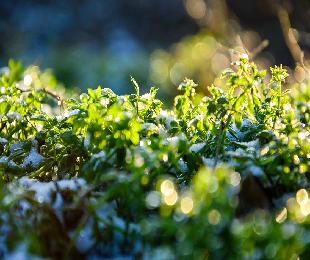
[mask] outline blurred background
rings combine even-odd
[[[309,56],[310,42],[310,3],[306,0],[290,1],[262,0],[115,0],[26,0],[0,0],[0,66],[5,66],[10,58],[22,61],[24,65],[35,64],[43,68],[52,68],[58,79],[67,87],[77,87],[82,90],[99,85],[112,88],[118,95],[132,92],[129,76],[133,75],[145,91],[152,86],[160,87],[160,95],[168,100],[176,94],[176,87],[184,77],[190,77],[200,84],[200,90],[203,91],[219,74],[221,70],[229,66],[231,62],[237,59],[239,54],[246,52],[262,68],[281,63],[290,70],[291,76],[290,80],[302,81],[306,75],[305,68]]]

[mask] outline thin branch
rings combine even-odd
[[[243,52],[238,51],[234,49],[230,49],[231,55],[233,51],[235,53],[236,53],[240,55],[245,53],[246,54],[248,55],[249,59],[253,60],[256,56],[262,52],[269,44],[269,41],[266,39],[261,42],[260,43],[259,45],[255,47],[252,51],[249,51],[245,46],[245,45],[242,40],[240,36],[241,35],[237,35],[237,36],[236,40],[238,45],[239,45],[243,48]]]
[[[264,40],[256,47],[250,52],[249,57],[249,58],[253,60],[256,56],[260,53],[269,45],[269,41],[266,39]]]
[[[304,52],[302,51],[294,34],[293,31],[288,13],[282,6],[278,5],[276,7],[278,19],[280,23],[285,42],[293,58],[296,63],[302,65],[304,69],[305,68],[304,61]]]
[[[60,96],[53,92],[45,88],[41,89],[44,90],[42,91],[54,98],[58,101],[58,103],[63,110],[64,108],[64,99]]]
[[[44,87],[44,88],[38,90],[43,92],[45,93],[58,101],[58,104],[62,107],[60,108],[64,108],[64,99],[60,96]],[[16,88],[22,92],[30,92],[33,90],[31,89],[26,89]]]

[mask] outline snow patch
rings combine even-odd
[[[163,121],[165,124],[166,128],[170,128],[171,127],[171,123],[172,121],[176,121],[176,119],[174,115],[170,113],[165,110],[163,110],[161,109],[159,113],[158,118],[159,120],[163,120]]]
[[[166,139],[167,143],[166,142],[163,144],[169,144],[173,146],[175,148],[177,148],[179,144],[179,142],[185,139],[183,135],[177,135],[179,136],[170,137]]]
[[[151,131],[153,133],[158,133],[159,131],[158,127],[154,124],[152,123],[143,123],[142,126],[142,130],[147,131]]]
[[[7,139],[0,137],[0,144],[2,145],[6,145],[8,143]]]
[[[208,167],[213,168],[215,164],[215,160],[214,158],[210,158],[202,157],[202,161],[204,165]]]
[[[179,167],[181,172],[184,173],[188,172],[188,167],[186,162],[183,162],[185,161],[181,158],[180,160],[179,158],[178,165]]]
[[[93,227],[93,221],[89,219],[80,232],[75,242],[76,248],[78,248],[79,251],[83,253],[87,252],[95,243],[95,241],[93,237],[93,230],[92,225]]]
[[[202,142],[202,143],[193,144],[190,148],[190,151],[194,153],[198,153],[199,152],[205,147],[206,143]]]
[[[36,260],[43,259],[38,257],[37,257],[33,255],[29,254],[28,248],[26,244],[27,243],[23,243],[18,246],[17,246],[15,250],[5,255],[4,258],[6,260],[25,260],[32,259]]]
[[[36,147],[32,147],[28,155],[29,156],[26,156],[22,164],[20,165],[23,167],[31,166],[32,168],[36,168],[41,164],[44,159],[44,157],[40,154],[38,152]]]
[[[22,119],[22,117],[19,113],[15,112],[8,112],[7,115],[8,119],[12,121],[16,120],[17,121],[23,120]]]
[[[0,164],[7,164],[8,162],[8,157],[6,156],[1,156],[0,159]]]
[[[23,148],[24,143],[22,142],[17,142],[11,145],[10,146],[9,150],[11,154]]]
[[[67,111],[67,114],[66,112],[65,117],[68,117],[66,118],[77,115],[81,112],[80,111],[79,109],[75,109],[73,110]]]
[[[78,178],[77,179],[61,180],[57,181],[56,184],[61,190],[68,189],[73,190],[77,190],[77,189],[86,185],[86,181],[84,179]]]
[[[251,173],[251,174],[255,176],[260,177],[264,175],[264,171],[260,168],[262,167],[257,166],[253,164],[251,165],[247,168],[247,171]]]
[[[88,149],[91,141],[91,137],[89,132],[88,131],[84,140],[84,144],[83,142],[85,148]]]
[[[50,196],[53,191],[57,191],[57,188],[61,190],[69,189],[70,190],[76,190],[81,187],[85,185],[86,185],[86,181],[83,179],[75,179],[65,180],[55,181],[45,182],[41,182],[37,180],[28,178],[29,177],[25,176],[21,178],[20,178],[18,182],[24,188],[35,192],[35,198],[38,202],[43,203],[51,203],[51,196]],[[58,209],[60,206],[60,198],[58,198],[58,203],[57,200],[57,196],[54,204]]]

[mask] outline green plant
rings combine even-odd
[[[179,86],[180,95],[176,97],[172,109],[164,109],[163,103],[156,98],[157,89],[153,88],[141,96],[137,82],[132,78],[135,94],[119,96],[109,89],[98,88],[68,99],[56,94],[55,90],[62,89],[50,74],[32,68],[24,71],[18,63],[10,62],[9,68],[0,78],[1,93],[0,102],[0,149],[1,199],[0,232],[2,237],[0,250],[3,255],[13,254],[22,247],[25,255],[60,258],[83,257],[114,257],[121,256],[155,258],[195,258],[208,257],[216,259],[295,259],[298,255],[305,256],[309,255],[309,242],[307,237],[310,209],[307,194],[309,174],[309,106],[307,97],[310,84],[303,82],[305,91],[293,95],[282,89],[287,73],[281,66],[271,68],[271,81],[266,81],[266,71],[261,71],[244,56],[236,64],[236,68],[223,71],[222,78],[228,92],[213,85],[208,88],[210,95],[203,98],[195,93],[196,84],[187,78]],[[301,190],[304,197],[295,197],[291,194]]]

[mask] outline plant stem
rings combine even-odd
[[[276,121],[279,116],[280,108],[281,95],[282,95],[281,83],[279,81],[278,84],[278,94],[277,101],[278,101],[276,114],[274,118],[273,127],[274,130],[275,128]]]
[[[220,129],[219,131],[218,138],[218,142],[216,148],[215,156],[214,167],[215,168],[217,164],[223,140],[225,137],[226,132],[225,131],[231,120],[232,116],[230,113],[225,124],[224,121],[221,121]]]

